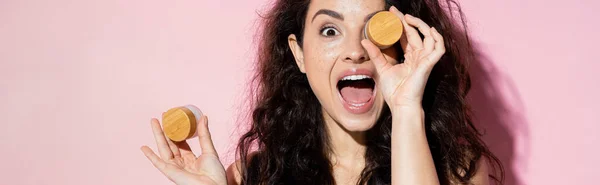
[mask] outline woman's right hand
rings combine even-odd
[[[151,125],[155,139],[157,144],[160,157],[155,154],[148,146],[142,146],[141,150],[157,169],[161,171],[165,176],[178,185],[228,185],[224,168],[213,145],[211,137],[208,128],[208,121],[206,116],[202,116],[200,123],[197,128],[198,137],[202,152],[200,156],[196,157],[185,140],[184,141],[175,143],[166,137],[158,120],[152,118]]]

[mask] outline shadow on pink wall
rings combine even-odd
[[[470,67],[471,79],[472,83],[471,90],[468,96],[473,112],[473,118],[476,125],[480,130],[483,135],[483,139],[490,149],[501,161],[505,171],[505,184],[510,185],[524,185],[521,175],[526,171],[529,154],[529,133],[525,109],[519,94],[514,85],[510,77],[498,70],[494,64],[500,61],[492,61],[485,52],[484,47],[480,44],[474,42],[475,60],[471,61]]]

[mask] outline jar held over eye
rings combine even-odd
[[[197,136],[197,126],[203,113],[196,106],[190,105],[185,106],[177,107],[170,109],[162,115],[162,120],[163,130],[166,136],[173,141],[180,142]]]
[[[393,13],[388,11],[382,11],[377,13],[372,17],[368,21],[364,29],[364,37],[369,40],[381,49],[385,49],[388,48],[397,42],[400,38],[403,32],[403,25],[399,17]]]

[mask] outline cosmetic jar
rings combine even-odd
[[[399,17],[393,13],[388,11],[382,11],[377,13],[368,20],[364,29],[364,36],[381,49],[385,49],[391,46],[399,40],[403,32],[403,25]]]
[[[170,109],[162,115],[162,120],[163,130],[166,136],[173,141],[179,142],[197,136],[197,126],[203,113],[196,106],[190,105],[186,105]]]

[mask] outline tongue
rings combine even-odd
[[[369,101],[372,96],[373,90],[371,85],[364,81],[356,81],[358,82],[353,82],[349,85],[345,87],[343,87],[340,91],[342,97],[346,102],[351,103],[365,103]]]

